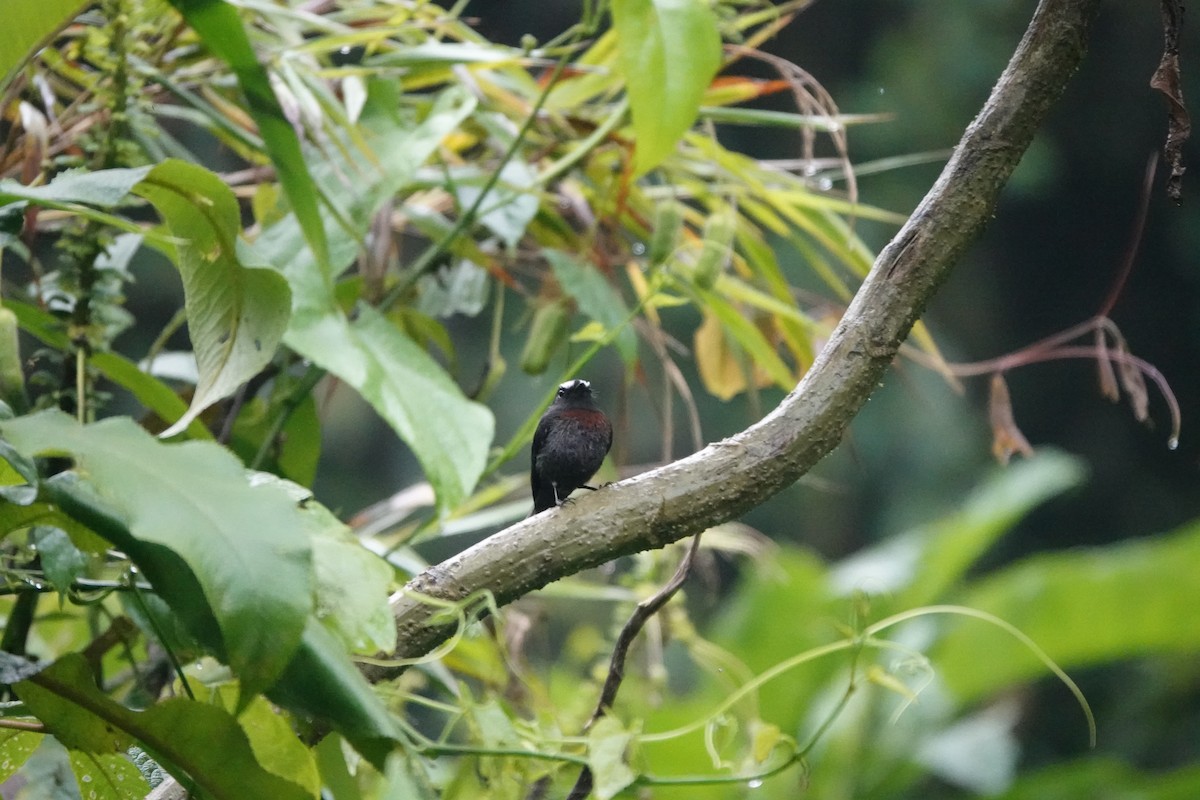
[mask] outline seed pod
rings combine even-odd
[[[529,374],[538,375],[545,371],[553,354],[565,340],[569,318],[567,304],[560,300],[541,306],[535,310],[528,338],[521,356],[521,369]]]
[[[732,252],[733,241],[736,231],[737,213],[733,208],[726,206],[711,215],[705,224],[703,245],[694,266],[693,281],[699,289],[710,289],[728,262]]]
[[[651,237],[647,253],[647,263],[652,266],[660,265],[668,259],[676,247],[683,220],[684,210],[680,203],[675,200],[669,200],[659,204],[656,208]]]
[[[15,315],[10,308],[0,307],[0,397],[11,407],[19,412],[25,407],[25,388],[18,337],[19,326]]]

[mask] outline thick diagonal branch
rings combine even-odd
[[[884,249],[822,352],[799,384],[773,412],[752,427],[684,459],[576,499],[574,504],[527,519],[415,577],[394,607],[399,642],[396,657],[425,655],[452,632],[452,626],[432,622],[436,609],[418,597],[422,594],[455,601],[486,589],[501,605],[555,580],[622,555],[658,547],[735,518],[797,480],[838,444],[848,425],[878,385],[899,346],[928,301],[990,217],[999,194],[1045,116],[1084,56],[1089,28],[1100,0],[1042,0],[1019,46],[977,118],[968,127],[947,166],[906,225]],[[391,670],[371,667],[369,677],[382,680]]]

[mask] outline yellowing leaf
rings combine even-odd
[[[1014,452],[1030,458],[1033,454],[1033,449],[1016,424],[1013,413],[1010,395],[1002,373],[995,373],[992,378],[989,402],[989,419],[993,432],[993,455],[1003,464],[1007,464]]]

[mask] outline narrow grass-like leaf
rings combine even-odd
[[[299,508],[282,490],[271,486],[250,487],[240,463],[227,451],[209,442],[161,443],[126,418],[114,418],[84,427],[60,412],[46,412],[1,423],[0,432],[19,450],[30,455],[63,455],[74,460],[76,471],[56,480],[47,495],[64,509],[129,554],[168,603],[188,622],[194,636],[211,647],[218,646],[241,679],[248,696],[271,685],[288,664],[312,607],[313,583],[310,545]],[[206,622],[205,604],[219,627],[218,637]]]
[[[291,124],[286,118],[272,88],[266,71],[258,60],[236,9],[222,0],[171,0],[209,49],[228,64],[233,71],[246,98],[249,112],[258,128],[268,155],[271,159],[294,214],[317,262],[322,265],[328,265],[328,247],[319,209],[317,188],[306,166],[299,139]]]
[[[672,153],[680,138],[695,122],[704,93],[721,63],[721,42],[713,11],[704,0],[613,0],[612,13],[619,57],[617,62],[625,79],[636,139],[635,173],[642,174],[656,166]]]
[[[544,254],[554,271],[555,276],[565,292],[576,301],[581,311],[602,325],[606,330],[618,331],[615,341],[618,351],[627,365],[637,361],[637,341],[633,329],[626,324],[630,312],[620,295],[604,277],[595,266],[582,262],[572,255],[559,250],[547,249]]]

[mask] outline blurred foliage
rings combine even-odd
[[[658,795],[793,794],[800,780],[817,796],[921,796],[931,780],[1015,797],[1108,781],[1156,796],[1193,789],[1196,775],[1149,776],[1096,757],[1030,776],[1017,773],[1015,731],[1024,683],[1050,670],[1078,694],[1062,670],[1155,653],[1193,654],[1198,633],[1186,618],[1193,527],[1138,547],[1029,559],[978,579],[969,570],[1028,509],[1080,479],[1079,466],[1050,452],[989,480],[958,512],[835,565],[732,524],[707,533],[701,580],[749,555],[748,575],[709,625],[695,595],[652,618],[616,709],[584,732],[619,622],[670,573],[676,552],[646,554],[560,583],[480,622],[467,612],[488,598],[445,609],[461,626],[449,645],[385,686],[369,687],[351,661],[394,646],[387,592],[443,554],[526,513],[523,453],[544,403],[516,416],[496,398],[516,352],[524,381],[562,381],[612,358],[629,389],[654,387],[664,429],[658,459],[673,458],[678,415],[699,445],[701,405],[792,389],[874,260],[863,231],[892,230],[904,217],[861,202],[846,133],[884,118],[843,113],[805,69],[761,50],[808,2],[629,0],[582,3],[576,23],[543,41],[491,42],[453,8],[417,0],[261,3],[254,0],[102,0],[94,4],[9,0],[12,33],[0,45],[0,278],[0,506],[4,622],[0,677],[10,700],[0,721],[0,780],[77,782],[95,797],[140,797],[166,770],[203,797],[316,797],[514,797],[566,791],[586,764],[601,798],[648,788]],[[334,396],[350,392],[391,429],[419,465],[421,480],[343,523],[312,495],[323,443],[339,430]],[[131,302],[136,274],[182,284],[163,319]],[[789,158],[753,158],[731,143],[747,128],[797,137]],[[945,376],[951,374],[924,327],[915,329],[911,356]],[[930,160],[930,154],[895,153],[863,174]]]

